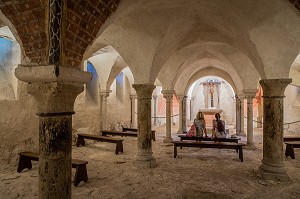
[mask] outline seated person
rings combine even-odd
[[[225,128],[225,122],[222,120],[220,120],[220,116],[221,117],[219,113],[216,113],[215,116],[216,120],[215,118],[213,121],[212,138],[224,138],[226,137]]]
[[[202,112],[198,112],[196,118],[195,120],[194,118],[194,123],[196,127],[196,136],[203,137],[203,133],[205,133],[205,137],[207,137],[206,124],[205,120],[204,119],[204,114]]]

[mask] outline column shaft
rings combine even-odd
[[[71,114],[56,115],[48,116],[42,116],[40,113],[39,124],[39,174],[39,198],[54,198],[71,198],[71,189],[70,185],[71,181],[71,162],[72,124],[72,118]]]
[[[187,132],[187,126],[186,128],[187,124],[187,96],[184,96],[184,98],[182,104],[183,104],[182,107],[182,130],[183,132]]]
[[[183,123],[183,100],[184,96],[178,96],[179,106],[179,127],[178,132],[180,135],[183,131],[183,127],[182,129]]]
[[[263,178],[267,179],[278,180],[289,180],[286,170],[284,166],[283,157],[283,103],[284,91],[286,87],[291,81],[291,79],[265,79],[259,81],[263,89],[263,96],[264,100],[263,105],[264,111],[263,140],[263,156],[262,163],[260,166],[260,170]]]
[[[154,119],[153,122],[156,127],[157,125],[157,117],[156,119],[157,115],[157,109],[158,105],[157,107],[158,100],[158,96],[157,95],[153,96],[154,104],[153,102],[154,106],[153,111],[154,109],[153,113],[154,111],[153,115]]]
[[[152,153],[151,130],[151,99],[152,93],[155,87],[154,85],[146,84],[132,84],[133,88],[136,90],[137,96],[137,102],[138,124],[138,135],[137,146],[138,144],[137,154],[133,165],[139,168],[149,168],[153,167],[156,163],[156,161],[154,157],[153,159]]]
[[[164,141],[165,143],[169,143],[173,140],[171,136],[171,115],[172,103],[172,99],[174,91],[170,90],[163,90],[162,93],[164,97],[166,100],[166,138],[165,136]]]
[[[239,135],[240,135],[241,127],[241,104],[239,99],[237,95],[236,97],[236,134]]]
[[[241,121],[240,128],[241,128],[240,131],[240,135],[241,135],[245,136],[246,134],[245,135],[244,124],[244,97],[242,97],[244,96],[240,97],[241,104],[241,108],[240,111],[241,109],[240,113],[241,113],[240,119],[241,117]]]
[[[247,143],[248,145],[253,146],[254,142],[253,144],[253,96],[249,96],[245,97],[247,98]]]
[[[103,111],[99,114],[101,115],[100,121],[101,119],[100,124],[100,130],[107,130],[107,99],[109,95],[111,92],[111,90],[104,90],[100,91],[100,102],[101,108],[100,106],[100,111]]]
[[[135,116],[136,108],[136,102],[135,104],[136,95],[131,95],[131,120],[130,127],[132,128],[136,128],[136,114]]]

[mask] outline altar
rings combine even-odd
[[[203,112],[205,121],[206,121],[206,125],[208,129],[210,128],[211,130],[212,126],[212,122],[215,118],[215,114],[217,113],[221,114],[222,110],[223,109],[211,108],[207,108],[205,109],[199,109],[200,112]]]

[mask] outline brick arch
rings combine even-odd
[[[89,46],[96,36],[100,28],[111,14],[116,10],[120,0],[67,0],[64,6],[62,34],[61,57],[61,65],[68,67],[79,68],[86,48]],[[29,58],[29,63],[42,64],[48,64],[48,57],[47,59],[49,41],[48,36],[47,17],[47,1],[41,0],[7,0],[5,1],[0,1],[0,8],[4,15],[8,18],[15,28],[21,41],[25,56]]]
[[[116,10],[120,0],[101,0],[103,1],[95,0],[68,0],[66,13],[67,17],[65,32],[65,39],[64,50],[63,54],[65,62],[63,64],[67,66],[78,67],[82,60],[83,55],[86,49],[92,42],[95,38],[100,28],[104,23],[109,16]]]
[[[46,62],[47,38],[45,30],[45,8],[44,1],[30,0],[24,0],[20,1],[14,0],[1,1],[4,3],[0,3],[0,8],[2,12],[10,21],[14,26],[22,43],[22,45],[25,54],[30,60],[33,63],[45,64]]]

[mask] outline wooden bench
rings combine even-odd
[[[137,128],[133,128],[125,127],[122,126],[122,132],[138,132],[138,129]],[[156,130],[155,132],[155,130],[151,130],[151,138],[154,142],[156,140],[155,135]]]
[[[241,143],[228,143],[210,142],[204,142],[186,141],[175,141],[171,142],[174,144],[174,158],[176,158],[177,154],[177,147],[189,147],[208,148],[217,148],[222,149],[220,148],[227,149],[235,149],[239,154],[239,158],[243,163],[243,146],[247,146],[245,144]]]
[[[79,145],[85,146],[85,141],[84,139],[96,140],[99,141],[112,143],[116,143],[116,147],[115,152],[116,156],[120,151],[122,154],[123,150],[123,142],[122,144],[123,139],[113,138],[110,137],[97,135],[85,134],[78,133],[77,135],[78,137],[76,144],[77,147],[81,146]]]
[[[88,177],[87,173],[86,164],[88,164],[88,161],[80,160],[76,159],[72,159],[72,168],[76,168],[76,171],[74,179],[74,186],[76,186],[82,181],[86,182],[88,181]],[[20,155],[18,164],[17,171],[19,173],[24,169],[26,168],[30,170],[32,167],[32,162],[30,161],[39,161],[39,155],[38,153],[30,152],[20,152],[19,155]]]
[[[182,142],[182,140],[190,140],[205,141],[210,141],[225,142],[233,142],[238,143],[239,140],[241,140],[241,138],[213,138],[213,139],[210,137],[206,137],[208,138],[204,137],[197,136],[189,137],[185,135],[187,134],[182,134],[178,135],[178,136]]]
[[[300,141],[300,137],[292,136],[287,136],[283,138],[284,142],[289,141]]]
[[[300,148],[300,141],[287,141],[285,142],[286,146],[285,156],[287,157],[289,156],[293,159],[295,159],[294,148]]]

